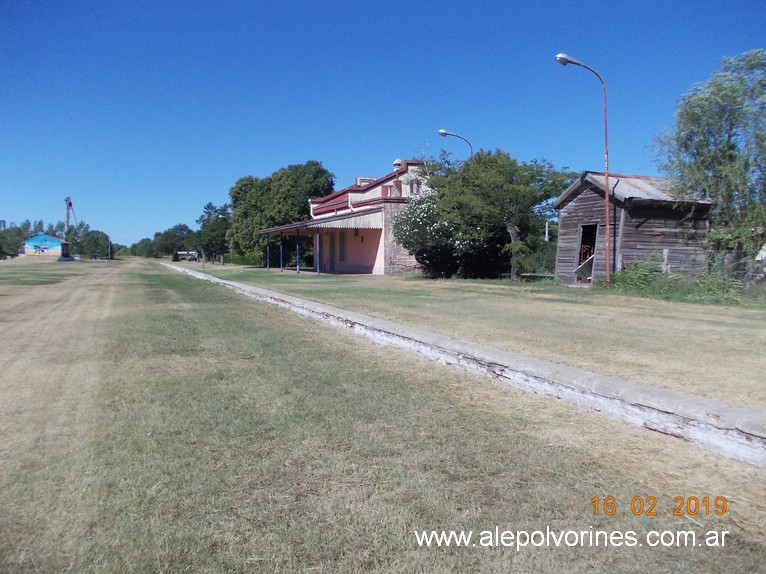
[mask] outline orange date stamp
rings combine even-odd
[[[712,515],[724,516],[728,509],[728,502],[725,496],[710,497],[706,496],[702,497],[692,496],[677,496],[673,498],[672,503],[664,507],[659,507],[657,498],[653,496],[635,496],[629,500],[619,501],[613,496],[607,496],[602,498],[597,496],[591,499],[595,515],[604,515],[608,516],[619,515],[624,516],[628,515],[641,516],[695,516],[699,515],[706,516]]]

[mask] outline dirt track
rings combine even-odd
[[[96,516],[101,502],[93,487],[104,464],[92,448],[98,414],[102,425],[105,417],[103,398],[104,385],[112,380],[102,350],[115,314],[131,312],[125,296],[130,290],[130,270],[146,270],[151,263],[140,261],[96,262],[73,266],[61,282],[31,286],[14,285],[0,287],[0,457],[0,558],[11,555],[15,563],[28,565],[48,556],[50,561],[42,571],[60,572],[72,564],[84,564],[92,553],[88,546],[100,524]],[[511,408],[536,421],[534,440],[563,452],[584,452],[591,459],[639,480],[654,493],[726,495],[736,502],[735,520],[757,540],[765,527],[762,499],[763,470],[710,455],[669,437],[630,428],[535,397],[504,393],[508,401],[496,406],[497,397],[490,385],[470,391],[471,408],[481,408],[480,393],[491,395],[494,409]],[[95,411],[101,397],[100,414]]]
[[[85,429],[88,425],[72,424],[88,417],[88,390],[97,383],[99,362],[97,352],[100,342],[101,320],[110,312],[115,286],[110,279],[117,269],[93,265],[82,268],[90,277],[84,282],[80,276],[70,277],[59,283],[34,286],[34,298],[27,296],[28,290],[16,288],[3,296],[0,366],[0,393],[3,398],[0,407],[0,465],[12,459],[15,451],[25,451],[31,442],[40,442],[54,447],[75,446],[79,439],[71,435],[73,429]]]
[[[0,291],[0,374],[0,489],[19,479],[29,480],[28,492],[17,492],[16,504],[6,509],[3,518],[7,526],[13,523],[16,530],[48,534],[39,537],[58,541],[63,547],[87,526],[87,516],[71,516],[72,509],[83,507],[72,502],[84,491],[88,478],[78,471],[87,466],[89,436],[92,432],[92,403],[99,382],[100,354],[104,331],[102,320],[110,313],[117,286],[114,275],[124,269],[104,263],[91,263],[79,266],[60,282],[32,286],[11,286]],[[49,506],[39,504],[40,500],[52,501]]]

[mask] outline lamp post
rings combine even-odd
[[[444,129],[440,129],[438,132],[439,136],[445,137],[450,136],[458,138],[462,140],[468,144],[470,151],[470,155],[469,160],[473,155],[473,148],[470,142],[465,138],[457,134],[448,131]]]
[[[611,192],[609,182],[608,151],[608,133],[607,110],[607,92],[605,83],[603,78],[597,71],[576,59],[563,53],[560,53],[555,56],[555,60],[562,65],[572,64],[582,67],[591,72],[598,78],[602,85],[603,91],[604,107],[604,144],[605,150],[604,154],[605,170],[604,174],[605,178],[605,254],[606,276],[606,284],[608,288],[611,283],[610,231],[610,217],[609,213]]]

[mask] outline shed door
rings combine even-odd
[[[587,260],[595,254],[596,241],[598,230],[598,224],[588,224],[586,225],[581,225],[580,236],[580,241],[578,266],[583,264]]]
[[[598,224],[584,224],[580,226],[580,243],[578,253],[577,269],[575,269],[576,281],[585,281],[590,282],[592,278],[593,263],[595,258],[596,244],[596,240],[598,232]]]

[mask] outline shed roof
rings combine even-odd
[[[647,176],[609,173],[609,181],[613,196],[617,200],[624,203],[686,204],[711,205],[711,200],[697,197],[690,193],[687,197],[679,198],[674,189],[673,179]],[[597,189],[603,193],[605,189],[605,177],[603,172],[595,172],[585,171],[572,185],[553,202],[553,207],[559,209],[578,194],[587,189]]]
[[[38,245],[47,243],[62,244],[69,244],[65,240],[52,236],[48,235],[44,233],[40,233],[36,235],[26,239],[21,243],[32,245]]]

